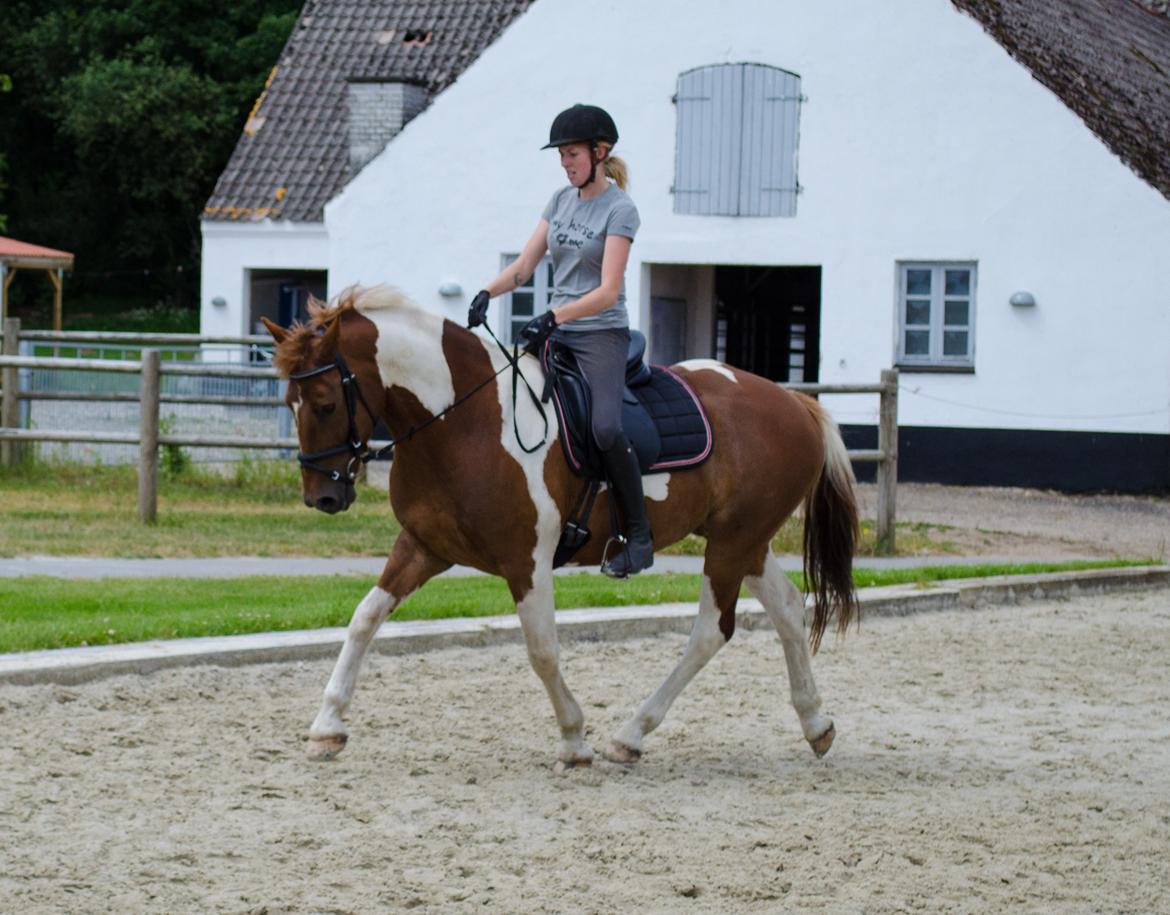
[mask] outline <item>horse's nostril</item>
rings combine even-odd
[[[340,506],[338,501],[335,497],[329,496],[323,496],[317,499],[315,506],[317,509],[326,513],[336,513]]]

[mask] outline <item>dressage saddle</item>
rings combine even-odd
[[[709,457],[713,444],[711,427],[701,403],[687,383],[670,369],[645,363],[646,337],[638,331],[631,330],[622,407],[622,429],[633,447],[644,475],[697,466]],[[545,374],[544,402],[552,400],[558,420],[560,444],[569,467],[585,481],[567,519],[554,557],[554,568],[565,564],[592,536],[586,525],[595,498],[606,475],[602,457],[591,433],[591,398],[589,388],[571,350],[550,338],[539,353]],[[617,536],[616,516],[610,518]]]

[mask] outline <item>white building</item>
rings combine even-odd
[[[550,194],[565,181],[554,152],[540,150],[554,114],[576,101],[601,104],[616,118],[642,222],[626,276],[632,324],[647,332],[655,362],[712,355],[778,380],[876,381],[882,368],[900,368],[900,475],[901,479],[1133,490],[1170,489],[1170,293],[1162,276],[1170,239],[1170,170],[1142,155],[1158,145],[1123,123],[1110,135],[1109,91],[1123,95],[1140,64],[1113,66],[1112,85],[1087,69],[1070,81],[1073,96],[1095,81],[1108,146],[1058,96],[1070,57],[1009,40],[1026,17],[1060,19],[1052,41],[1080,48],[1088,67],[1115,43],[1170,69],[1170,20],[1121,1],[1101,30],[1097,0],[1068,0],[1053,14],[1018,3],[968,5],[984,24],[944,0],[794,2],[651,0],[596,0],[585,8],[568,0],[466,4],[439,2],[373,4],[356,14],[335,0],[310,2],[203,217],[202,331],[248,333],[262,314],[291,321],[306,289],[331,295],[350,283],[392,282],[425,305],[461,322],[470,299],[529,237]],[[826,401],[855,446],[876,441],[877,397],[859,395]],[[492,327],[507,335],[513,319],[542,310],[548,282],[540,270],[530,291],[493,302]],[[1017,62],[983,25],[1028,64]]]

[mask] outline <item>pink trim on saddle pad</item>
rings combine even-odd
[[[687,382],[669,368],[664,366],[652,366],[671,376],[690,396],[703,422],[706,436],[706,445],[701,453],[691,458],[682,459],[675,461],[661,462],[651,465],[650,471],[654,471],[662,469],[688,467],[701,463],[710,455],[713,445],[713,434],[704,408],[701,402]]]

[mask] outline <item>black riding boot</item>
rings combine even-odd
[[[624,578],[653,566],[654,555],[652,536],[646,514],[640,467],[636,456],[626,437],[622,435],[610,450],[601,453],[613,489],[613,493],[625,519],[627,543],[612,558],[602,564],[601,572],[613,578]]]

